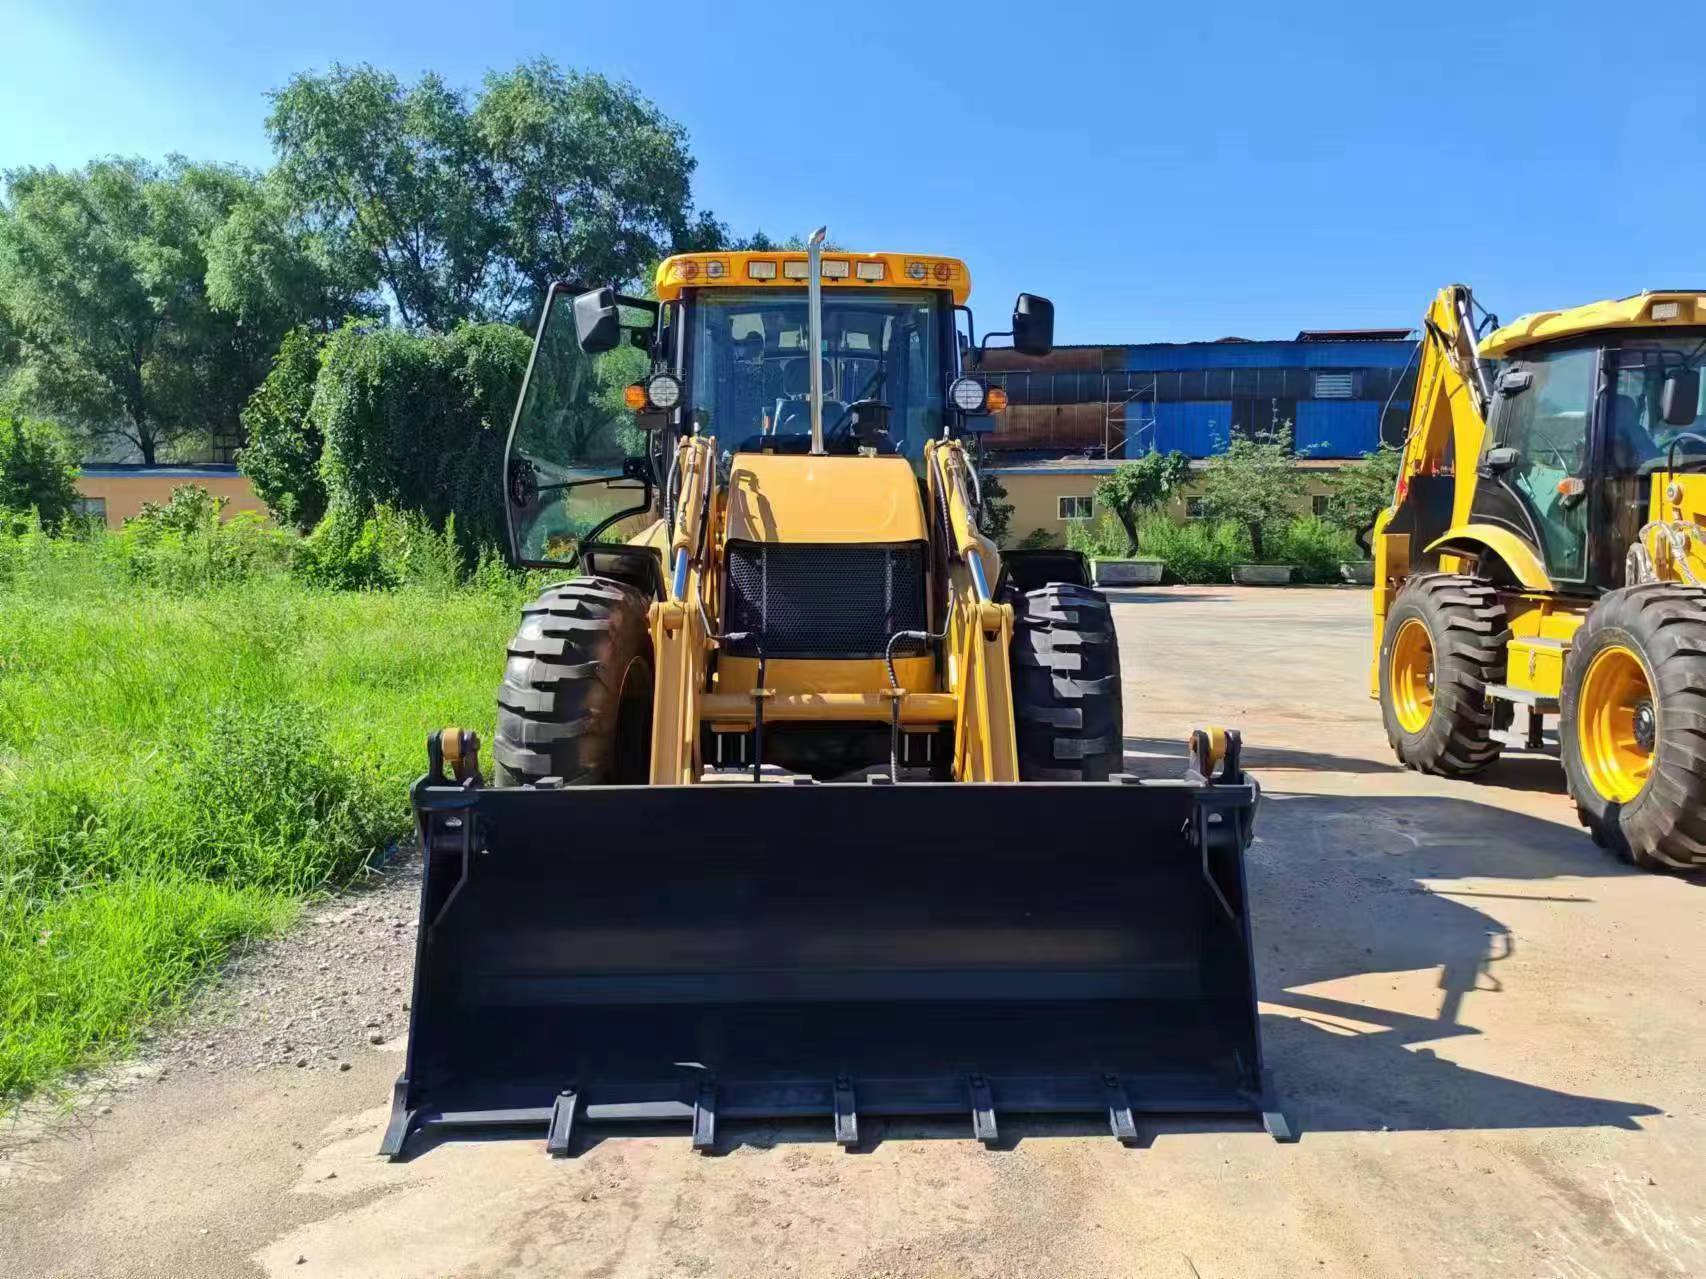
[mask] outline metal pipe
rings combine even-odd
[[[677,548],[673,572],[672,594],[674,599],[678,601],[685,601],[686,593],[689,562],[688,551],[684,548]]]
[[[968,566],[979,602],[988,602],[991,598],[979,551],[975,549],[968,549],[963,556]]]
[[[821,251],[828,228],[819,226],[807,240],[808,266],[808,343],[809,347],[811,454],[824,455],[822,412],[823,401],[822,356]]]

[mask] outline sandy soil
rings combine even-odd
[[[883,1126],[870,1150],[844,1153],[818,1128],[726,1126],[718,1157],[694,1155],[683,1131],[599,1136],[573,1161],[547,1160],[539,1138],[422,1143],[406,1164],[373,1156],[396,1069],[413,923],[406,866],[370,895],[333,904],[285,942],[248,957],[183,1032],[69,1117],[13,1131],[0,1154],[0,1267],[7,1275],[312,1276],[1015,1276],[1530,1275],[1569,1278],[1706,1274],[1706,978],[1694,960],[1706,898],[1702,884],[1629,872],[1580,833],[1550,760],[1509,758],[1479,785],[1420,778],[1392,767],[1374,704],[1363,695],[1368,646],[1362,593],[1207,589],[1125,593],[1118,604],[1133,768],[1167,771],[1193,723],[1241,725],[1267,793],[1250,862],[1266,1052],[1302,1142],[1286,1147],[1242,1126],[1147,1124],[1148,1144],[1128,1151],[1095,1126],[1002,1121],[1019,1135],[1011,1149],[985,1151],[954,1126]]]

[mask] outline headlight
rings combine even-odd
[[[956,408],[965,413],[977,413],[984,407],[986,396],[984,385],[974,378],[963,377],[957,379],[951,384],[949,392],[950,400]]]
[[[653,375],[646,383],[646,394],[649,401],[655,409],[668,411],[675,408],[681,402],[682,388],[678,379],[671,373],[661,372]]]

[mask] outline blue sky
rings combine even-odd
[[[92,0],[4,0],[0,28],[8,75],[0,100],[0,165],[75,164],[109,153],[267,163],[264,93],[298,70],[366,60],[411,77],[430,67],[471,88],[486,70],[538,55],[629,79],[689,129],[698,160],[697,199],[738,229],[792,235],[823,221],[849,247],[944,251],[970,261],[981,328],[993,327],[1021,287],[1055,298],[1061,342],[1289,336],[1299,328],[1414,324],[1435,288],[1462,279],[1503,316],[1657,287],[1706,287],[1706,118],[1699,86],[1706,6],[1678,0],[1637,11],[1566,1],[1539,5],[1237,4],[769,4],[396,3],[255,5],[196,0],[164,5]]]

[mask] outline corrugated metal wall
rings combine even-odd
[[[1155,408],[1154,448],[1162,452],[1177,450],[1191,456],[1204,457],[1224,450],[1229,439],[1232,406],[1230,402],[1194,401],[1160,403]]]
[[[1297,404],[1294,448],[1302,456],[1339,457],[1359,456],[1375,449],[1380,441],[1380,404],[1368,401],[1348,400],[1305,400]]]
[[[1126,369],[1150,371],[1215,368],[1300,367],[1310,368],[1403,367],[1410,359],[1414,343],[1386,341],[1305,342],[1255,341],[1136,345],[1126,349]]]

